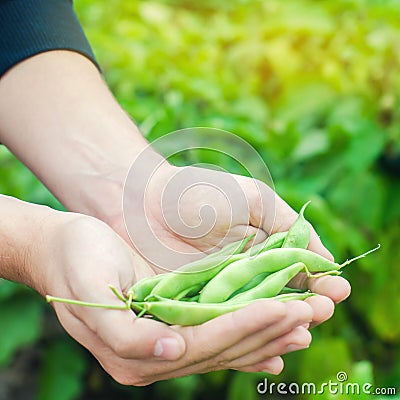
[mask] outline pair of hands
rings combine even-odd
[[[166,166],[148,182],[146,201],[136,203],[146,206],[147,218],[143,219],[134,206],[125,215],[139,231],[133,240],[142,252],[133,250],[124,223],[124,216],[121,204],[123,182],[133,157],[148,145],[141,134],[113,97],[95,66],[85,57],[70,51],[49,51],[30,58],[18,64],[0,80],[0,139],[22,162],[26,164],[69,210],[94,216],[98,219],[76,214],[58,213],[28,205],[16,205],[10,214],[2,210],[5,251],[17,253],[14,262],[2,268],[4,277],[28,284],[41,293],[87,301],[120,304],[107,287],[110,283],[123,292],[138,279],[161,272],[159,261],[150,265],[144,259],[153,257],[155,241],[147,247],[138,245],[142,230],[150,226],[158,240],[182,256],[176,264],[166,257],[165,263],[174,268],[188,261],[214,248],[256,232],[258,241],[263,240],[267,234],[288,229],[297,214],[263,184],[257,186],[253,180],[213,171],[206,172],[198,168],[178,169]],[[306,302],[279,303],[266,300],[195,327],[172,327],[147,319],[137,319],[133,313],[125,311],[103,310],[54,304],[59,319],[70,335],[91,351],[109,374],[122,384],[145,385],[155,381],[189,374],[229,368],[245,371],[265,371],[278,374],[283,366],[281,354],[308,346],[311,338],[307,328],[330,318],[335,303],[343,299],[351,292],[348,283],[339,277],[326,277],[307,282],[301,276],[293,284],[309,288],[323,296],[312,297]],[[174,174],[185,170],[189,172],[185,177],[187,190],[181,194],[178,208],[176,202],[159,203],[160,195]],[[184,226],[195,227],[209,214],[206,204],[214,211],[215,220],[210,231],[204,236],[189,236],[175,229],[173,211],[177,209]],[[310,249],[330,258],[313,230]],[[227,181],[237,188],[226,198],[218,188],[227,188]],[[236,206],[236,194],[247,199]],[[228,212],[231,207],[235,206],[233,215]],[[138,194],[133,190],[132,199]]]
[[[292,283],[296,287],[308,288],[321,295],[302,301],[280,302],[269,300],[262,300],[243,309],[214,319],[198,326],[168,326],[157,321],[136,317],[133,312],[104,309],[96,309],[56,303],[54,307],[60,321],[68,333],[89,350],[116,381],[128,385],[146,385],[159,380],[222,369],[234,369],[250,372],[263,371],[278,375],[283,367],[282,354],[308,347],[312,338],[308,328],[330,318],[334,310],[334,303],[341,301],[350,294],[350,285],[343,278],[330,276],[309,280],[299,275]],[[246,197],[246,205],[240,203],[233,214],[226,211],[235,207],[234,199],[227,199],[215,183],[220,181],[220,187],[226,186],[227,173],[189,167],[182,169],[167,165],[149,181],[146,193],[146,221],[157,239],[182,256],[181,261],[188,262],[213,248],[255,233],[257,243],[273,232],[287,230],[298,215],[267,186],[250,178],[228,175]],[[123,293],[139,279],[163,272],[157,265],[145,261],[146,257],[151,258],[151,246],[141,254],[129,245],[130,241],[122,209],[116,212],[104,213],[104,219],[108,225],[94,218],[76,214],[65,214],[63,223],[58,226],[41,256],[44,269],[41,289],[42,293],[85,301],[112,304],[121,304],[107,286],[111,284]],[[214,217],[212,229],[205,236],[192,238],[173,229],[165,205],[160,199],[167,186],[175,183],[183,176],[188,188],[173,207],[178,208],[180,218],[186,227],[195,227],[202,223],[201,210],[205,205],[212,208]],[[313,229],[309,249],[329,258],[332,258]],[[135,220],[135,207],[130,212],[129,219]],[[190,180],[198,183],[191,188]]]

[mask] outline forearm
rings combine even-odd
[[[42,286],[45,280],[44,273],[41,267],[42,252],[47,242],[62,221],[64,221],[64,214],[53,210],[47,207],[30,204],[8,196],[0,195],[0,277],[25,284],[42,293]]]
[[[11,69],[0,81],[0,140],[38,176],[41,180],[69,210],[81,212],[104,219],[105,209],[109,214],[108,218],[112,219],[112,214],[120,213],[123,185],[128,169],[135,157],[147,144],[135,125],[114,99],[95,66],[82,55],[66,51],[54,51],[33,57]]]

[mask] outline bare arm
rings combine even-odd
[[[20,159],[27,165],[69,210],[81,212],[105,219],[116,213],[120,203],[116,204],[114,200],[121,197],[122,187],[127,171],[136,154],[147,144],[135,125],[121,108],[111,94],[94,64],[84,57],[76,53],[67,51],[52,51],[35,56],[17,65],[0,79],[0,140]]]
[[[233,367],[245,371],[266,371],[278,374],[283,366],[280,354],[309,346],[311,337],[304,325],[308,324],[313,316],[311,306],[301,302],[283,303],[266,301],[218,318],[205,324],[194,327],[169,327],[162,323],[144,318],[137,319],[133,312],[125,310],[101,310],[55,303],[55,310],[62,325],[75,339],[93,353],[107,372],[120,383],[132,385],[145,385],[155,381],[189,374]],[[58,296],[121,306],[121,303],[107,287],[110,283],[122,293],[139,278],[152,273],[146,265],[118,235],[104,223],[94,218],[76,214],[60,212],[0,195],[0,277],[23,283],[30,286],[42,294],[50,293]]]
[[[43,294],[44,292],[43,286],[45,278],[38,264],[38,252],[45,240],[46,234],[50,234],[57,227],[59,220],[57,216],[59,213],[49,208],[27,203],[5,195],[0,195],[0,277],[6,279],[11,280],[25,284],[36,289]]]
[[[55,51],[35,56],[17,65],[0,79],[0,140],[34,172],[69,210],[97,217],[107,223],[128,240],[123,224],[122,201],[123,184],[132,161],[147,144],[134,124],[114,99],[94,65],[84,57],[68,51]],[[111,316],[110,312],[79,310],[74,308],[56,307],[60,319],[71,335],[93,352],[105,367],[117,380],[133,384],[145,384],[151,381],[222,368],[233,368],[249,371],[267,370],[277,373],[282,367],[282,361],[278,356],[294,349],[287,344],[296,344],[297,348],[306,347],[311,339],[305,327],[310,321],[319,322],[329,318],[333,311],[333,301],[321,295],[319,300],[310,303],[278,305],[270,303],[266,313],[263,304],[257,306],[252,315],[239,312],[239,317],[222,317],[203,326],[177,330],[184,339],[172,350],[166,350],[166,358],[180,360],[175,364],[158,364],[153,359],[154,346],[167,327],[160,324],[150,326],[148,322],[135,322],[134,317]],[[67,265],[54,263],[57,274],[49,274],[49,278],[38,275],[33,286],[43,294],[50,291],[54,295],[108,303],[110,294],[105,292],[108,283],[116,281],[122,289],[147,273],[142,260],[96,219],[82,225],[63,231],[62,240],[53,244],[54,255],[61,252],[66,260],[77,252],[82,253],[94,248],[99,249],[99,242],[112,253],[117,245],[124,258],[128,250],[133,261],[120,263],[114,274],[98,281],[99,291],[85,291],[98,264],[85,275],[81,266],[71,269]],[[318,287],[320,292],[338,302],[350,293],[346,280],[333,278]],[[257,216],[257,196],[251,194],[251,183],[247,181],[240,184],[251,200],[251,215],[242,215],[246,221],[254,220],[253,228],[261,227],[267,231],[273,227]],[[287,228],[297,214],[280,199],[277,214],[280,228]],[[9,266],[3,276],[30,284],[30,272],[24,267],[19,271]],[[329,256],[314,231],[312,249]],[[165,183],[163,179],[176,171],[168,165],[158,181],[160,190]],[[174,246],[178,249],[188,244],[179,236],[174,238]],[[207,345],[212,331],[215,339],[207,355],[202,351]],[[133,336],[124,336],[134,322],[137,329]],[[158,227],[167,238],[170,233],[159,223]],[[193,202],[188,199],[189,219]],[[110,270],[109,264],[103,264],[104,273]],[[104,232],[104,240],[97,236],[97,231]],[[103,334],[100,338],[92,333],[98,330]],[[64,271],[63,280],[59,280],[60,270]],[[18,240],[14,247],[23,248]],[[105,259],[100,251],[98,261]],[[214,198],[211,191],[205,198]],[[244,328],[235,334],[238,325]],[[254,315],[261,316],[254,323]],[[146,357],[146,371],[142,368]],[[243,339],[251,334],[253,339]],[[215,204],[216,210],[222,204]],[[71,291],[63,291],[67,286]],[[126,376],[127,371],[134,375]]]

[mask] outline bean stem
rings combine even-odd
[[[108,285],[108,286],[111,290],[121,301],[126,302],[127,300],[122,294],[118,292],[116,288],[112,285]]]
[[[57,297],[46,295],[46,301],[50,303],[51,302],[57,302],[61,303],[77,305],[82,306],[97,308],[110,309],[123,310],[127,310],[129,309],[127,305],[106,304],[87,302]]]
[[[376,247],[358,256],[346,261],[340,265],[340,269],[348,265],[354,261],[355,261],[366,256],[371,253],[379,249],[381,246],[379,243]]]

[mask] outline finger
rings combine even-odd
[[[198,373],[208,372],[212,370],[222,369],[216,362],[216,356],[226,350],[242,342],[247,337],[272,325],[282,319],[286,317],[286,306],[282,303],[277,301],[263,300],[259,301],[235,312],[223,315],[198,326],[191,326],[187,327],[177,326],[172,327],[184,337],[186,344],[186,355],[172,364],[168,362],[153,371],[156,380],[164,379]]]
[[[321,255],[331,261],[334,261],[334,258],[332,254],[323,244],[319,236],[312,225],[310,223],[310,240],[309,244],[308,249],[309,250]]]
[[[328,297],[332,299],[336,304],[344,300],[349,296],[351,292],[351,288],[350,284],[347,280],[342,277],[338,276],[325,276],[318,278],[309,278],[308,283],[309,289],[314,292]]]
[[[272,357],[262,362],[255,365],[242,367],[238,368],[231,368],[233,369],[244,372],[263,372],[275,375],[279,375],[282,371],[284,367],[284,363],[283,359],[279,356],[275,356],[277,357]]]
[[[287,231],[292,226],[298,215],[292,208],[269,187],[260,181],[253,180],[243,181],[240,182],[248,193],[250,213],[250,222],[252,226],[260,227],[269,235],[276,232]],[[310,241],[308,249],[315,252],[328,259],[333,260],[333,256],[322,243],[314,228],[310,225]]]
[[[137,318],[135,314],[130,310],[118,310],[103,308],[98,308],[84,307],[72,305],[56,304],[56,307],[67,307],[74,316],[87,326],[89,330],[95,333],[119,358],[128,359],[161,359],[174,360],[179,358],[185,353],[185,343],[183,338],[175,331],[165,324],[145,318]],[[109,290],[105,290],[103,286],[96,291],[91,291],[88,295],[90,301],[96,303],[122,306],[122,302]],[[122,292],[117,282],[112,282],[119,292]]]
[[[332,300],[328,297],[320,295],[316,296],[313,296],[305,300],[313,309],[314,311],[313,321],[310,327],[314,327],[327,320],[333,316],[334,310],[334,304]]]
[[[187,355],[200,349],[203,354],[200,362],[191,361],[184,357],[175,364],[180,370],[169,371],[162,378],[167,379],[173,376],[179,376],[198,373],[204,373],[213,370],[230,369],[232,360],[243,357],[263,347],[268,343],[289,332],[295,327],[312,320],[312,309],[306,302],[296,301],[284,303],[270,300],[260,300],[261,308],[255,307],[257,303],[246,307],[243,309],[218,318],[210,322],[220,322],[227,330],[219,332],[221,336],[212,334],[213,341],[222,340],[218,351],[209,352],[208,348],[209,336],[208,332],[204,331],[197,335],[193,336],[192,340],[187,340]],[[288,316],[280,311],[275,315],[274,322],[269,316],[268,323],[253,322],[264,320],[263,315],[271,316],[272,312],[271,306],[278,303],[291,314]],[[270,356],[281,355],[282,345]],[[268,358],[264,353],[258,360],[264,360]],[[236,340],[227,340],[232,336],[236,336]],[[250,328],[251,324],[257,326],[256,333],[254,327]],[[186,365],[181,366],[180,363],[186,361]],[[205,328],[203,323],[198,329]],[[243,314],[234,316],[233,314]]]
[[[310,290],[315,293],[331,298],[336,304],[344,300],[350,295],[351,291],[351,287],[348,281],[342,277],[338,276],[330,276],[330,275],[318,278],[307,278],[306,274],[300,273],[294,278],[289,282],[288,286],[299,289],[304,290]]]
[[[137,318],[132,311],[107,310],[103,310],[94,316],[92,324],[95,330],[103,341],[111,348],[118,357],[125,359],[154,359],[175,360],[180,358],[185,353],[185,341],[178,333],[165,324],[146,318]]]
[[[229,363],[232,361],[257,351],[276,339],[282,337],[297,327],[310,323],[313,319],[313,311],[309,304],[302,301],[292,301],[285,303],[287,310],[286,317],[256,334],[247,337],[236,346],[230,348],[219,355],[217,359],[220,365]],[[271,356],[283,354],[278,352],[278,353],[269,355]],[[266,355],[262,358],[265,359]]]
[[[243,343],[247,341],[247,337],[254,335],[261,331],[264,335],[262,346],[265,342],[273,341],[277,336],[292,330],[289,322],[285,321],[287,309],[293,309],[289,320],[298,322],[294,325],[310,321],[312,316],[312,308],[304,302],[290,302],[300,304],[291,304],[268,300],[262,300],[236,312],[224,315],[199,326],[189,327],[173,327],[185,338],[187,349],[185,356],[176,361],[165,361],[161,364],[152,364],[152,379],[156,381],[192,374],[208,372],[214,370],[226,369],[230,367],[224,362],[222,357],[216,357],[225,349],[233,347],[243,347]],[[278,331],[274,332],[273,325],[280,324]],[[270,328],[271,338],[266,337],[265,333]],[[246,354],[246,348],[242,352],[237,353],[242,356]],[[298,314],[306,314],[303,318],[299,318]],[[299,312],[301,307],[305,312]],[[147,370],[146,363],[143,368]],[[211,336],[213,340],[209,341]]]
[[[266,329],[286,317],[287,311],[286,305],[277,301],[265,300],[261,300],[237,311],[223,315],[198,326],[191,327],[190,336],[186,337],[184,333],[186,328],[177,327],[178,331],[186,338],[187,347],[191,350],[194,355],[193,362],[200,362],[204,360],[208,360],[220,354],[224,351],[236,345],[255,333]],[[212,336],[212,341],[209,340]]]
[[[302,326],[298,326],[285,334],[267,343],[263,346],[252,352],[229,362],[226,367],[233,368],[240,368],[250,366],[254,366],[269,358],[282,355],[287,353],[304,349],[309,347],[312,339],[310,332]]]

